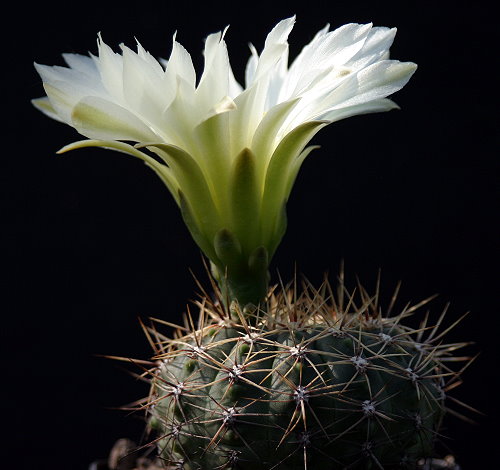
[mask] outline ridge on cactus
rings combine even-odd
[[[245,87],[241,86],[234,78],[225,41],[226,30],[209,35],[205,41],[203,73],[198,81],[189,53],[174,39],[170,59],[159,64],[138,42],[136,52],[121,44],[122,55],[112,52],[99,35],[97,56],[87,57],[75,54],[63,54],[68,67],[34,65],[42,78],[47,97],[33,100],[35,106],[49,116],[72,126],[88,139],[65,146],[60,153],[83,147],[96,146],[112,149],[141,159],[158,174],[176,201],[193,238],[212,263],[213,274],[223,286],[229,300],[237,299],[243,307],[248,303],[258,304],[267,292],[269,263],[286,230],[286,203],[298,172],[304,160],[315,147],[305,147],[319,129],[328,124],[353,115],[391,110],[398,106],[387,97],[403,87],[416,69],[416,64],[389,59],[389,50],[396,33],[396,28],[374,27],[370,24],[347,24],[333,31],[323,27],[288,67],[288,37],[294,25],[295,16],[279,22],[268,35],[261,54],[252,46],[245,73]]]
[[[162,320],[154,320],[145,330],[155,350],[155,364],[145,373],[150,377],[151,393],[138,409],[147,408],[150,428],[156,431],[160,457],[167,467],[188,470],[217,469],[301,470],[314,469],[414,469],[420,459],[431,455],[446,407],[447,392],[461,383],[460,372],[452,367],[461,361],[470,364],[471,358],[452,355],[468,343],[445,344],[442,337],[454,326],[442,328],[446,308],[435,325],[431,325],[427,314],[417,328],[407,326],[404,321],[428,303],[433,297],[395,312],[395,304],[398,287],[387,309],[379,304],[379,282],[375,294],[371,295],[359,284],[357,291],[348,292],[341,274],[336,293],[327,279],[318,290],[305,280],[301,293],[295,285],[271,289],[263,308],[255,311],[253,323],[240,310],[236,321],[219,301],[212,302],[205,294],[198,303],[199,316],[196,322],[188,311],[183,326],[179,326],[172,339],[161,334]]]

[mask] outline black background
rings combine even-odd
[[[292,57],[328,21],[333,28],[352,21],[399,27],[391,57],[416,62],[420,67],[408,86],[393,97],[403,110],[352,118],[327,127],[313,141],[323,147],[312,154],[301,171],[289,204],[289,229],[272,264],[273,279],[291,277],[295,266],[317,284],[326,270],[334,275],[342,258],[350,278],[357,274],[371,288],[380,266],[387,297],[397,281],[402,279],[401,305],[439,293],[431,308],[435,315],[451,300],[449,323],[470,309],[471,314],[450,335],[450,341],[474,341],[468,352],[482,354],[464,375],[465,384],[453,395],[486,413],[475,427],[451,417],[446,424],[447,441],[466,470],[473,470],[494,458],[497,432],[493,426],[498,396],[495,380],[498,369],[497,339],[496,262],[494,242],[498,237],[494,184],[497,167],[493,147],[497,100],[495,29],[491,11],[468,2],[304,2],[300,4],[146,2],[56,3],[15,4],[3,22],[10,23],[11,33],[4,38],[2,76],[4,130],[2,164],[3,240],[2,387],[2,426],[9,436],[1,459],[9,461],[12,469],[85,469],[91,460],[105,456],[115,439],[126,436],[139,440],[143,426],[141,418],[110,409],[130,402],[147,393],[147,387],[126,374],[115,363],[95,356],[100,353],[145,358],[151,353],[139,326],[138,317],[156,316],[177,322],[196,289],[189,268],[206,284],[201,257],[167,191],[153,173],[133,158],[100,149],[87,149],[56,157],[55,150],[79,138],[75,130],[47,118],[32,108],[28,100],[44,93],[32,62],[62,65],[61,52],[96,53],[96,34],[101,31],[106,42],[116,48],[121,41],[133,48],[135,36],[154,56],[168,57],[174,30],[200,69],[202,42],[207,34],[231,25],[226,36],[233,68],[241,82],[250,40],[261,50],[266,33],[281,19],[296,13],[298,21],[290,39]]]

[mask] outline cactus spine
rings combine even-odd
[[[233,305],[239,320],[220,304],[213,304],[205,298],[198,305],[200,310],[197,326],[188,314],[185,327],[179,327],[173,339],[168,339],[158,332],[155,323],[148,331],[156,350],[157,367],[151,370],[151,391],[148,408],[150,427],[156,430],[160,455],[166,465],[187,470],[228,469],[297,470],[324,469],[415,468],[419,458],[430,455],[444,413],[446,390],[458,380],[458,373],[451,370],[447,364],[452,352],[466,343],[443,345],[438,327],[427,328],[427,319],[416,329],[404,326],[403,320],[425,304],[429,299],[393,315],[391,306],[384,310],[380,308],[377,295],[371,298],[360,285],[358,295],[348,294],[342,281],[335,296],[330,284],[326,281],[319,291],[307,283],[299,296],[294,286],[269,294],[265,307],[246,317]]]

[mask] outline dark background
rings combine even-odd
[[[494,382],[498,368],[497,340],[496,259],[493,241],[498,239],[494,183],[498,167],[493,148],[497,111],[495,70],[497,59],[492,12],[469,2],[305,2],[298,4],[151,2],[56,3],[15,4],[3,20],[13,29],[3,42],[3,116],[2,197],[3,246],[2,405],[2,427],[9,433],[2,454],[1,468],[84,470],[93,459],[105,456],[116,438],[127,436],[139,441],[143,427],[141,417],[110,409],[132,401],[147,393],[147,387],[125,373],[115,362],[96,357],[96,353],[146,358],[151,354],[137,318],[152,316],[177,321],[197,290],[189,268],[206,284],[200,253],[189,235],[169,194],[154,174],[133,158],[100,149],[87,149],[56,157],[55,150],[79,138],[75,130],[47,118],[31,107],[29,100],[44,93],[32,62],[62,65],[61,52],[96,53],[96,34],[101,31],[106,42],[115,48],[121,42],[134,47],[134,36],[155,56],[168,57],[174,30],[200,70],[203,38],[231,24],[226,37],[235,74],[241,82],[250,40],[261,50],[267,32],[281,19],[296,12],[298,21],[290,39],[292,58],[327,21],[334,28],[351,21],[399,27],[391,57],[416,62],[420,67],[406,88],[393,97],[403,110],[352,118],[325,128],[313,141],[323,147],[312,154],[301,171],[289,204],[289,229],[272,265],[273,280],[278,270],[288,280],[296,267],[317,284],[327,269],[334,275],[343,258],[349,278],[357,274],[371,288],[380,266],[386,298],[399,278],[403,281],[400,305],[439,293],[431,308],[436,317],[447,301],[451,301],[449,324],[468,310],[472,313],[449,335],[450,341],[475,341],[468,353],[482,355],[464,374],[465,383],[453,395],[486,413],[474,426],[450,417],[445,426],[446,441],[466,470],[473,470],[495,458],[498,427],[493,427],[499,394]]]

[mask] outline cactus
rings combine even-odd
[[[392,302],[386,310],[379,308],[378,292],[372,297],[359,285],[357,297],[348,293],[341,278],[337,295],[327,281],[318,291],[307,283],[301,293],[295,287],[268,290],[270,262],[287,228],[286,205],[302,163],[317,146],[306,146],[322,127],[346,117],[398,108],[388,97],[405,86],[417,68],[414,63],[388,59],[396,29],[349,23],[333,31],[323,27],[288,67],[288,38],[296,17],[281,20],[268,35],[260,55],[252,45],[243,86],[236,82],[231,68],[223,31],[209,35],[204,45],[205,66],[198,81],[189,53],[174,39],[170,60],[160,64],[137,43],[137,53],[122,44],[122,55],[114,53],[99,34],[97,56],[64,55],[68,68],[35,64],[48,94],[32,103],[50,117],[73,127],[87,139],[64,146],[59,153],[86,147],[101,147],[139,158],[159,176],[176,202],[192,237],[209,261],[218,301],[212,303],[207,295],[199,302],[200,314],[197,327],[190,316],[172,340],[151,327],[148,331],[158,365],[146,373],[151,375],[151,395],[147,401],[150,428],[156,429],[160,456],[166,465],[187,470],[260,469],[415,468],[418,459],[430,455],[446,406],[444,402],[447,390],[459,382],[459,374],[448,365],[467,359],[450,355],[466,343],[442,345],[441,316],[434,329],[427,327],[427,316],[418,329],[402,322],[426,302],[407,308],[392,316]]]
[[[419,459],[430,456],[444,414],[446,390],[459,380],[459,374],[448,367],[452,352],[466,344],[441,344],[442,334],[438,332],[442,317],[434,328],[427,328],[426,321],[416,329],[404,325],[404,320],[427,303],[429,299],[392,315],[393,303],[385,310],[379,306],[378,293],[371,298],[360,285],[358,299],[354,292],[348,295],[341,276],[337,295],[333,295],[331,285],[327,282],[317,291],[308,282],[299,296],[294,286],[270,294],[264,308],[243,314],[235,304],[231,313],[220,303],[214,305],[205,298],[198,304],[200,311],[197,328],[190,314],[186,319],[186,327],[179,327],[173,340],[165,338],[154,325],[149,330],[150,338],[156,346],[157,367],[151,370],[151,392],[148,403],[149,424],[156,432],[159,452],[166,465],[187,470],[224,469],[274,469],[415,468]]]

